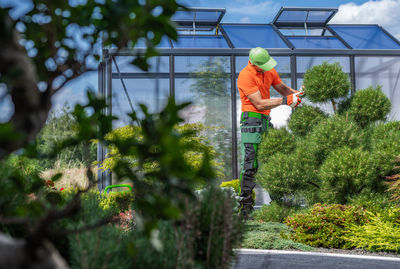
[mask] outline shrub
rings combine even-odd
[[[326,61],[322,64],[308,69],[304,75],[304,79],[305,93],[308,99],[313,102],[324,102],[331,101],[333,106],[334,111],[336,112],[336,103],[335,99],[347,96],[351,87],[348,75],[343,72],[341,67],[339,63],[329,64]]]
[[[295,142],[294,135],[290,133],[284,128],[278,129],[269,129],[268,134],[264,134],[261,143],[259,144],[258,159],[260,163],[268,162],[266,161],[277,152],[281,153],[288,154],[292,152],[295,148]]]
[[[370,141],[370,145],[373,157],[374,162],[377,172],[380,176],[384,176],[390,174],[395,165],[396,158],[400,153],[400,124],[399,120],[394,122],[385,123],[378,124],[374,129]]]
[[[272,249],[285,250],[294,249],[306,251],[312,250],[313,248],[309,246],[294,241],[290,239],[290,235],[292,231],[285,225],[280,223],[276,223],[268,222],[267,223],[254,221],[250,221],[246,223],[247,230],[245,234],[242,246],[243,248],[260,249]]]
[[[313,127],[319,123],[322,120],[327,118],[327,115],[318,108],[307,105],[303,105],[295,109],[290,118],[288,125],[289,129],[293,132],[294,135],[299,136],[304,136],[311,131]]]
[[[257,221],[264,222],[282,222],[289,216],[299,212],[301,210],[305,210],[301,208],[293,206],[289,206],[272,201],[269,205],[265,205],[259,209],[257,210],[252,214],[252,218]]]
[[[353,121],[347,120],[343,117],[339,116],[334,116],[322,121],[315,127],[307,138],[310,142],[308,151],[309,150],[315,155],[320,163],[322,163],[331,151],[338,148],[345,146],[352,148],[358,147],[362,141],[362,132],[360,129]]]
[[[394,203],[390,201],[389,202],[389,197],[387,193],[375,192],[368,191],[364,191],[357,195],[350,198],[348,204],[361,207],[369,211],[376,212],[381,212],[385,210],[385,209],[394,205]]]
[[[256,175],[257,182],[268,191],[272,199],[275,200],[280,201],[283,197],[293,195],[298,196],[302,190],[307,189],[309,186],[308,182],[309,176],[307,172],[308,167],[298,161],[298,155],[294,153],[288,155],[281,153],[277,153],[270,157],[267,162],[262,165]]]
[[[379,120],[384,120],[390,111],[391,107],[391,103],[389,98],[383,93],[381,89],[383,87],[379,86],[375,88],[372,86],[362,90],[358,90],[351,99],[350,106],[348,112],[349,116],[358,124],[362,127]]]
[[[366,213],[362,208],[358,207],[335,204],[327,205],[315,204],[309,213],[303,214],[298,214],[288,217],[285,222],[290,227],[295,231],[291,238],[294,240],[311,246],[333,248],[351,248],[352,246],[349,242],[342,238],[349,232],[344,228],[352,224],[357,225],[361,225],[365,223],[367,219]]]
[[[391,200],[397,202],[399,202],[400,200],[400,154],[396,159],[396,166],[392,174],[392,175],[385,177],[387,181],[385,182],[388,187],[387,191],[391,194]]]
[[[239,196],[240,186],[240,180],[238,179],[234,179],[236,180],[226,181],[222,182],[220,185],[221,188],[227,188],[232,187],[235,192],[237,196]],[[256,198],[256,194],[254,190],[253,189],[252,194],[253,200],[257,199]]]
[[[388,208],[384,214],[380,213],[374,213],[367,211],[369,221],[361,225],[348,225],[346,228],[348,232],[343,237],[351,246],[372,251],[390,251],[400,253],[400,208]]]
[[[344,204],[348,202],[349,197],[359,194],[363,189],[370,190],[374,189],[374,184],[375,176],[370,158],[369,153],[359,148],[352,149],[347,146],[344,146],[331,152],[320,168],[321,186],[321,197],[324,202],[333,203],[339,203]]]

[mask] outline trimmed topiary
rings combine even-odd
[[[347,146],[345,146],[332,151],[329,155],[320,168],[321,188],[321,197],[324,202],[344,204],[348,202],[350,197],[358,194],[363,190],[372,190],[374,181],[376,179],[369,153],[359,148],[353,149]]]
[[[348,115],[358,124],[362,127],[364,127],[373,122],[380,120],[384,120],[390,111],[391,107],[391,103],[389,98],[383,93],[381,89],[383,87],[379,86],[375,88],[371,86],[363,90],[357,91],[351,99],[350,106],[348,111]]]
[[[295,139],[294,135],[290,133],[287,129],[283,128],[278,129],[273,129],[269,130],[268,134],[264,134],[262,141],[259,145],[258,159],[261,163],[265,163],[272,156],[276,153],[281,153],[288,154],[292,152],[295,148],[296,144],[295,143]]]
[[[308,99],[313,102],[322,103],[329,101],[332,101],[333,109],[336,113],[336,103],[337,103],[335,99],[348,96],[348,94],[351,88],[349,77],[346,73],[343,72],[341,67],[339,63],[330,64],[325,61],[322,65],[315,66],[308,70],[304,75],[304,79],[305,93]]]
[[[390,174],[395,165],[396,158],[400,153],[400,121],[395,121],[383,124],[385,123],[378,124],[374,129],[370,139],[370,145],[373,156],[373,160],[377,171],[380,176],[384,176]]]
[[[363,139],[363,133],[361,129],[352,120],[347,120],[343,117],[339,116],[334,116],[322,121],[318,125],[314,127],[310,134],[307,138],[310,142],[309,149],[316,157],[321,164],[331,151],[335,149],[339,148],[343,146],[348,146],[352,148],[358,147],[361,143]]]
[[[290,120],[288,124],[289,129],[295,134],[293,135],[304,136],[316,125],[322,120],[327,118],[327,115],[318,108],[317,107],[313,107],[309,105],[303,105],[296,109],[292,114]]]
[[[270,157],[267,162],[262,165],[256,175],[257,183],[267,190],[273,200],[279,201],[286,196],[294,196],[299,197],[302,192],[303,191],[311,186],[308,179],[312,178],[311,174],[315,172],[311,169],[306,165],[298,161],[299,155],[295,152],[291,154],[277,153]]]

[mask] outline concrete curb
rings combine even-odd
[[[380,260],[391,261],[395,261],[400,262],[400,258],[391,257],[377,256],[365,255],[343,254],[332,253],[314,252],[295,251],[275,250],[269,250],[249,249],[237,249],[233,250],[238,254],[257,255],[279,254],[280,255],[302,255],[327,257],[350,258],[361,259]]]

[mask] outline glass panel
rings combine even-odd
[[[323,23],[327,22],[327,20],[331,15],[333,11],[317,11],[309,10],[311,11],[303,10],[284,10],[279,17],[276,22],[278,23],[287,22],[306,22],[304,21],[311,23]]]
[[[198,122],[202,123],[207,127],[213,127],[204,131],[204,132],[219,155],[218,160],[222,165],[225,179],[232,179],[232,143],[231,102],[231,86],[230,73],[227,73],[226,66],[230,65],[230,57],[210,57],[207,59],[203,57],[204,61],[196,60],[196,66],[191,66],[190,71],[190,78],[183,78],[175,79],[175,96],[177,103],[192,101],[191,105],[182,111],[181,115],[184,119],[186,123],[194,123]],[[182,69],[176,62],[176,68]],[[185,62],[182,58],[180,62]]]
[[[352,48],[357,49],[400,49],[400,45],[397,43],[380,29],[378,26],[370,25],[349,26],[331,25],[330,27],[349,44]]]
[[[323,31],[325,30],[323,28],[313,29],[304,29],[291,29],[287,28],[289,29],[279,29],[279,30],[283,35],[288,36],[297,36],[302,35],[302,36],[306,35],[311,36],[333,36],[331,32],[328,30]]]
[[[201,70],[205,71],[210,68],[208,63],[217,62],[219,63],[219,68],[225,72],[230,74],[230,58],[222,56],[175,56],[175,72],[180,73],[184,72],[193,73],[200,72]]]
[[[131,124],[130,119],[126,114],[133,112],[129,102],[129,99],[133,106],[133,110],[137,112],[139,117],[143,117],[143,113],[141,113],[138,104],[144,104],[147,106],[150,113],[154,113],[158,112],[166,105],[169,94],[169,79],[124,79],[124,82],[127,89],[128,95],[125,92],[120,79],[112,79],[112,114],[120,119],[114,122],[114,127],[116,128]]]
[[[309,49],[307,48],[313,49],[311,48],[342,49],[347,49],[347,47],[340,41],[335,37],[317,37],[313,36],[311,37],[287,37],[290,42],[297,48],[304,48]]]
[[[143,73],[146,72],[142,70],[138,67],[130,63],[134,60],[134,56],[115,56],[115,61],[113,61],[112,66],[112,71],[113,73],[117,73],[117,69],[115,63],[116,61],[120,72],[122,73],[127,72],[139,73]],[[159,56],[157,57],[153,57],[148,60],[148,62],[150,65],[149,72],[164,72],[169,73],[169,56]]]
[[[342,69],[345,73],[350,73],[350,58],[345,56],[341,57],[327,57],[329,56],[323,57],[301,57],[297,56],[296,59],[297,70],[298,76],[303,76],[303,72],[304,73],[309,69],[314,66],[319,65],[326,61],[327,62],[331,64],[337,62],[341,65]]]
[[[178,41],[179,42],[173,41],[173,46],[176,48],[229,48],[229,47],[223,36],[196,36],[192,35],[194,36],[180,36],[178,37]]]
[[[274,30],[271,25],[232,25],[222,24],[223,28],[232,42],[235,48],[251,48],[259,46],[266,48],[288,48],[288,47],[279,35]]]
[[[333,11],[309,11],[308,17],[307,18],[307,22],[324,22],[331,16],[332,12]]]
[[[286,10],[282,12],[277,21],[278,22],[304,22],[306,18],[307,14],[307,11],[290,11]]]
[[[208,21],[213,22],[213,21],[217,22],[222,12],[220,11],[178,11],[173,15],[172,20],[175,21],[196,21],[194,22]]]
[[[372,86],[381,85],[383,92],[392,100],[392,109],[389,116],[389,120],[400,120],[400,106],[396,105],[400,103],[400,57],[355,57],[356,83],[356,89],[363,89]]]

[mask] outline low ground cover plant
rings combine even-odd
[[[313,248],[305,244],[293,241],[290,237],[292,230],[286,225],[281,223],[271,222],[250,221],[246,223],[246,233],[244,234],[244,238],[242,246],[243,248],[262,249],[274,249],[287,250],[294,249],[298,250],[309,251],[313,249]]]

